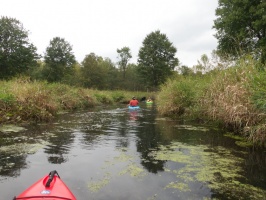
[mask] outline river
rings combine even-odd
[[[183,121],[175,120],[161,116],[157,113],[155,104],[149,106],[142,103],[139,110],[130,110],[124,106],[97,107],[92,109],[61,114],[52,123],[44,123],[23,127],[3,126],[0,130],[0,200],[11,200],[14,196],[19,194],[36,181],[53,170],[57,170],[63,181],[67,184],[78,200],[165,200],[232,199],[266,199],[266,150],[255,150],[249,147],[242,147],[238,145],[241,141],[226,136],[224,131],[215,127]]]

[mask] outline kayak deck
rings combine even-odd
[[[47,175],[42,178],[35,183],[19,195],[12,200],[64,200],[76,200],[75,196],[73,194],[65,184],[60,178],[60,177],[56,171],[52,171]]]

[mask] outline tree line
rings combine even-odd
[[[33,44],[29,42],[28,32],[23,26],[21,22],[16,19],[8,17],[0,17],[0,79],[10,79],[16,76],[23,75],[29,76],[34,80],[42,80],[50,82],[59,82],[71,85],[89,88],[113,90],[114,89],[141,90],[156,89],[175,73],[179,73],[184,75],[208,73],[213,67],[208,57],[204,54],[198,64],[192,67],[181,65],[176,55],[177,50],[175,46],[171,43],[166,35],[157,30],[148,34],[143,41],[139,50],[137,63],[129,63],[132,56],[129,47],[118,48],[117,51],[119,61],[115,64],[110,58],[104,58],[92,52],[86,55],[81,63],[77,62],[70,43],[63,38],[59,37],[52,38],[43,56],[37,54],[37,49]],[[235,61],[245,55],[251,55],[253,59],[258,60],[265,66],[266,58],[266,2],[261,0],[254,0],[250,1],[246,0],[219,0],[217,9],[214,11],[217,17],[214,21],[213,28],[217,31],[215,36],[218,41],[217,49],[213,51],[213,57],[217,58],[216,68],[223,61]]]
[[[16,19],[7,17],[1,17],[0,22],[0,79],[10,79],[16,76],[26,75],[30,77],[34,80],[43,80],[51,83],[58,82],[75,86],[97,89],[106,90],[122,89],[131,90],[137,90],[144,91],[148,89],[154,90],[170,76],[174,73],[174,69],[179,63],[178,59],[175,57],[176,49],[166,36],[158,30],[147,35],[140,50],[139,55],[138,64],[128,63],[132,57],[131,52],[129,47],[123,47],[117,50],[119,62],[114,63],[108,58],[104,58],[92,52],[85,56],[81,63],[77,62],[70,43],[63,38],[59,37],[52,38],[43,56],[37,54],[37,49],[33,44],[29,42],[28,32],[23,26],[21,22]]]

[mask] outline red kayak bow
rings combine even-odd
[[[44,177],[35,183],[18,196],[13,199],[14,200],[76,200],[75,196],[73,194],[65,184],[60,178],[59,174],[54,170],[49,173],[49,175],[44,176]]]

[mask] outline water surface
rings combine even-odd
[[[51,171],[56,170],[78,199],[83,200],[93,199],[98,200],[143,200],[210,199],[266,199],[266,168],[265,151],[255,151],[250,148],[238,147],[234,139],[225,136],[223,131],[211,126],[204,126],[182,121],[174,120],[160,116],[156,112],[155,105],[148,106],[142,104],[141,109],[131,111],[124,107],[118,106],[99,108],[60,115],[56,120],[48,124],[39,124],[21,129],[15,129],[11,127],[1,130],[0,135],[0,199],[7,200],[20,193],[37,180]]]

